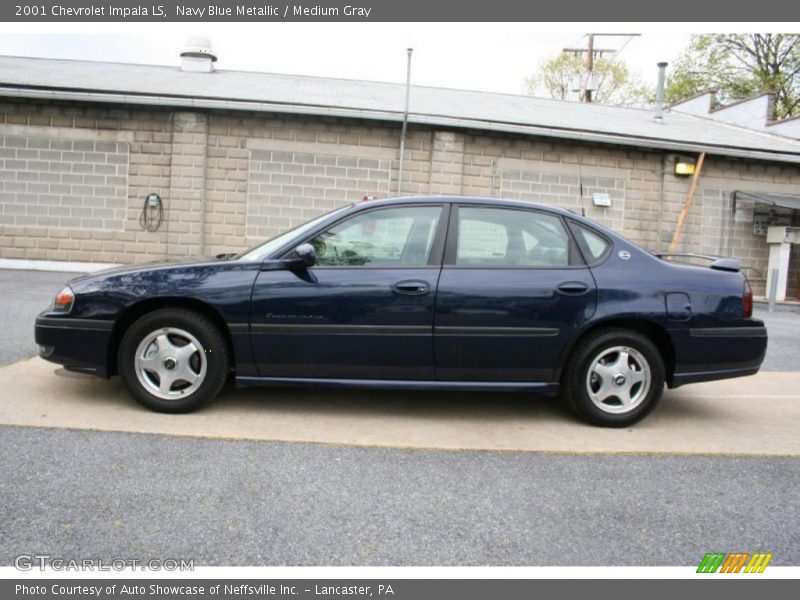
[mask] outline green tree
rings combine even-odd
[[[667,102],[677,102],[709,89],[717,90],[718,101],[724,104],[766,92],[775,94],[775,117],[780,118],[800,114],[800,34],[705,34],[692,36],[689,47],[681,54],[669,76],[666,94]]]
[[[596,87],[592,94],[594,102],[610,105],[638,105],[651,101],[654,95],[653,90],[641,81],[639,77],[631,71],[625,63],[600,56],[594,59],[593,73]],[[526,92],[532,95],[548,95],[553,98],[562,99],[578,98],[577,92],[573,92],[576,81],[585,80],[586,70],[584,59],[580,56],[568,53],[561,53],[540,64],[534,74],[526,79]]]

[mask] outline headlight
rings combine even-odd
[[[68,312],[71,310],[74,300],[74,294],[69,287],[66,287],[58,293],[54,300],[52,310],[58,312]]]

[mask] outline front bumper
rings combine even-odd
[[[94,374],[105,378],[109,377],[108,354],[113,325],[113,321],[103,320],[70,318],[68,315],[56,316],[52,312],[46,311],[37,316],[35,327],[35,340],[39,347],[39,356],[44,359],[61,365],[70,370]]]

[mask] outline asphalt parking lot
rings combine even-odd
[[[619,431],[591,428],[576,421],[557,401],[510,394],[436,394],[420,395],[277,390],[266,396],[255,391],[228,389],[207,411],[187,416],[155,415],[137,407],[116,381],[58,377],[44,361],[16,362],[35,353],[31,323],[70,275],[0,270],[0,323],[7,335],[0,349],[0,370],[0,449],[7,458],[0,467],[0,564],[10,564],[18,553],[46,553],[63,558],[109,557],[194,559],[198,565],[693,565],[708,551],[772,551],[775,565],[800,565],[800,504],[800,445],[796,425],[800,416],[800,359],[796,341],[800,335],[800,314],[764,313],[771,335],[765,371],[754,378],[690,386],[669,393],[655,414],[636,427]]]
[[[153,435],[5,427],[0,437],[2,502],[0,509],[0,563],[8,564],[16,553],[46,552],[59,557],[183,558],[210,565],[697,565],[708,551],[758,550],[774,552],[773,565],[800,563],[798,484],[800,463],[797,459],[653,456],[561,455],[527,452],[504,453],[362,448],[311,444],[212,440]]]
[[[52,303],[54,297],[62,288],[65,282],[80,274],[56,272],[9,270],[0,269],[0,288],[4,291],[0,301],[0,320],[5,340],[0,346],[0,365],[9,364],[36,354],[37,350],[33,336],[33,325],[36,315]]]

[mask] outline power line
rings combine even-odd
[[[630,42],[636,37],[640,36],[642,34],[627,34],[628,38],[623,44],[616,52],[614,57],[611,59],[610,64],[614,64],[619,58],[621,54],[625,49]]]
[[[586,70],[587,72],[586,83],[581,91],[581,102],[592,103],[594,61],[596,56],[600,57],[604,54],[619,52],[614,49],[599,49],[594,47],[594,43],[595,37],[628,37],[628,39],[619,51],[621,51],[633,37],[637,37],[642,34],[601,33],[591,33],[586,35],[587,39],[587,48],[564,48],[562,52],[574,54],[578,56],[586,53]]]

